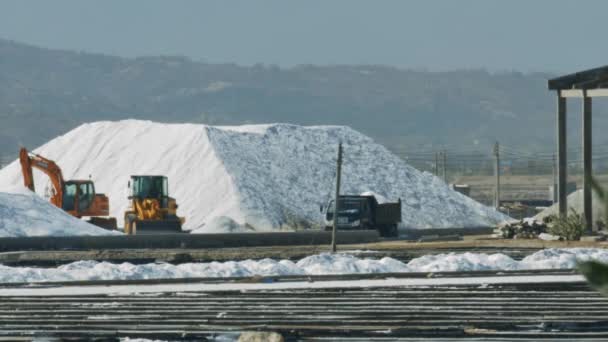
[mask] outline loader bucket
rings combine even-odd
[[[138,220],[134,222],[134,234],[138,235],[145,234],[168,234],[183,233],[181,225],[181,221],[178,219],[173,220]]]
[[[105,229],[108,230],[117,230],[117,223],[116,218],[112,217],[91,217],[87,222],[89,223]]]

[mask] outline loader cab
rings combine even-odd
[[[65,182],[64,185],[62,203],[62,209],[66,211],[74,211],[78,213],[88,210],[93,204],[95,197],[95,190],[93,181],[83,180],[71,180]]]
[[[161,202],[161,207],[166,208],[169,196],[168,191],[168,181],[166,176],[156,176],[141,175],[137,176],[131,176],[131,179],[129,183],[130,191],[130,198],[145,199],[157,199]]]

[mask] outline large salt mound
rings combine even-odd
[[[205,231],[204,224],[220,216],[226,216],[241,224],[246,223],[258,230],[278,229],[299,221],[320,222],[319,204],[325,204],[333,192],[337,143],[342,140],[345,152],[342,193],[355,194],[371,191],[393,200],[401,198],[403,202],[403,225],[411,228],[487,226],[504,220],[505,216],[449,189],[441,180],[430,174],[417,171],[371,139],[347,127],[333,126],[304,127],[284,124],[219,127],[190,124],[165,124],[134,120],[99,122],[82,125],[64,135],[52,140],[34,151],[58,162],[67,178],[88,178],[90,174],[98,191],[109,195],[112,214],[122,225],[122,217],[127,205],[127,183],[131,174],[159,174],[168,176],[170,191],[179,203],[178,213],[186,217],[185,229]],[[15,161],[0,171],[0,188],[22,182],[19,163]],[[36,173],[36,189],[45,189],[46,177]]]
[[[71,216],[42,198],[38,196],[26,189],[12,188],[6,190],[7,192],[0,192],[0,237],[46,236],[96,235],[102,235],[117,234],[92,225]]]

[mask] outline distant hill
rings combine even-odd
[[[19,144],[34,147],[84,122],[107,119],[136,118],[167,122],[187,122],[222,124],[284,122],[300,124],[341,124],[350,126],[397,150],[446,145],[455,148],[488,150],[495,140],[526,149],[551,149],[554,139],[554,96],[546,88],[547,74],[510,72],[490,73],[483,70],[467,70],[447,72],[404,70],[383,66],[315,66],[307,65],[286,69],[264,65],[247,67],[230,64],[208,64],[181,57],[146,57],[131,59],[95,54],[44,49],[0,39],[0,155],[15,155]],[[606,120],[597,115],[593,123],[601,129],[608,126]]]

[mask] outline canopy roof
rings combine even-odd
[[[549,90],[568,90],[573,89],[582,90],[599,89],[608,88],[608,66],[604,66],[574,73],[548,80],[548,86]]]

